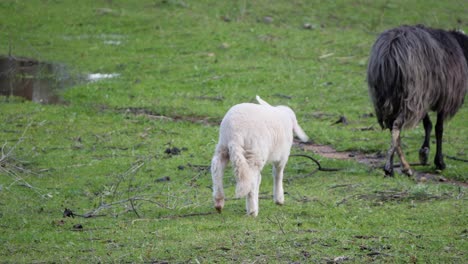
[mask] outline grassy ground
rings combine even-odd
[[[330,145],[339,150],[379,153],[386,152],[390,139],[388,131],[381,131],[372,113],[365,82],[365,72],[369,50],[378,33],[393,26],[420,23],[435,27],[468,29],[468,5],[463,1],[186,1],[170,0],[132,1],[12,1],[0,1],[0,54],[11,54],[70,65],[75,73],[120,73],[119,77],[105,81],[82,83],[63,92],[67,105],[44,105],[0,96],[0,137],[3,153],[0,170],[0,263],[92,262],[287,263],[360,263],[367,262],[460,263],[467,259],[468,213],[465,187],[459,185],[415,182],[407,177],[383,178],[382,172],[351,160],[328,159],[309,153],[319,159],[323,166],[341,168],[339,172],[315,172],[315,165],[301,158],[290,158],[285,179],[286,204],[278,208],[271,199],[272,182],[269,168],[265,168],[259,216],[254,219],[245,216],[245,202],[234,198],[234,179],[229,169],[224,180],[228,199],[223,214],[216,214],[211,201],[211,177],[207,170],[217,139],[218,123],[231,105],[253,100],[256,93],[272,104],[285,104],[295,109],[299,122],[314,142]],[[468,107],[464,106],[446,126],[444,154],[466,159]],[[403,133],[404,148],[410,161],[415,161],[424,134],[420,127]],[[440,173],[447,179],[467,182],[467,163],[446,159],[447,169]],[[332,124],[344,115],[350,124]],[[76,217],[63,217],[64,208],[70,209]],[[434,166],[415,169],[422,172],[434,172]],[[304,153],[297,146],[292,153]]]

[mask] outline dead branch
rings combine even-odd
[[[141,161],[139,161],[124,173],[119,176],[119,179],[116,184],[115,187],[113,194],[113,196],[115,196],[118,188],[121,182],[129,175],[133,174],[145,164],[145,162]]]
[[[457,158],[459,157],[445,155],[445,158],[446,156],[449,160],[450,159],[463,162],[468,162],[468,161],[467,159]]]
[[[187,167],[199,170],[200,171],[209,171],[210,169],[210,165],[197,165],[189,163],[188,162]]]
[[[2,146],[0,152],[1,152],[0,161],[0,171],[4,171],[8,175],[12,176],[15,180],[9,185],[11,186],[17,183],[18,185],[26,187],[32,190],[36,193],[43,198],[51,195],[46,195],[42,193],[42,190],[33,186],[24,179],[19,173],[34,174],[33,172],[15,164],[20,161],[13,157],[15,149],[24,141],[27,132],[32,124],[30,121],[26,126],[21,135],[15,144],[10,148],[6,150],[8,142],[5,142]]]
[[[302,154],[291,154],[290,157],[305,157],[311,160],[318,166],[318,170],[321,171],[330,171],[328,172],[335,171],[339,171],[343,169],[338,168],[326,168],[322,167],[319,161],[312,157],[308,155]]]
[[[108,209],[109,209],[113,206],[121,204],[130,203],[131,208],[132,206],[132,211],[138,216],[136,217],[140,217],[139,213],[135,210],[135,207],[134,202],[137,201],[143,201],[155,204],[161,208],[169,209],[164,205],[159,202],[139,196],[135,196],[127,199],[120,200],[115,202],[107,203],[103,203],[96,208],[84,214],[75,214],[73,215],[78,216],[86,218],[90,218],[100,216],[105,216],[105,214],[98,214],[101,210]]]
[[[418,163],[409,163],[410,166],[427,166],[430,164]],[[400,163],[395,164],[393,166],[394,168],[398,168],[402,166],[402,164]]]
[[[13,151],[14,151],[19,144],[23,142],[25,134],[31,125],[31,123],[29,123],[24,130],[22,134],[16,143],[10,148],[6,154],[5,155],[5,150],[7,143],[6,141],[4,144],[1,150],[0,165],[2,165],[6,162],[8,158],[9,160],[12,156]]]
[[[269,217],[267,217],[267,220],[271,222],[271,223],[276,225],[278,226],[280,230],[283,235],[286,235],[286,233],[284,229],[284,223],[285,225],[284,221],[281,221],[279,220],[277,215],[274,215],[274,219],[273,219]]]
[[[143,218],[132,220],[132,225],[137,222],[142,221],[155,221],[169,219],[188,218],[188,217],[203,216],[217,214],[219,214],[218,213],[214,211],[212,211],[208,212],[192,213],[180,215],[170,215],[164,216],[157,218],[151,219],[145,218],[147,219],[141,219]]]
[[[330,186],[329,189],[340,188],[345,187],[349,187],[353,188],[362,185],[360,184],[335,184],[337,185]]]

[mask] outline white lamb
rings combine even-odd
[[[284,202],[284,194],[282,182],[283,178],[283,171],[288,159],[293,141],[293,132],[304,142],[308,141],[308,137],[299,125],[294,112],[288,106],[271,106],[257,95],[256,99],[260,104],[244,103],[233,106],[226,114],[221,122],[219,139],[211,165],[211,169],[213,184],[213,196],[216,209],[220,212],[224,206],[223,174],[226,166],[230,159],[232,164],[237,183],[236,188],[236,197],[242,197],[247,196],[246,201],[247,214],[257,216],[259,208],[258,202],[259,188],[261,181],[261,171],[267,162],[273,162],[273,175],[274,179],[273,196],[275,203],[281,206]]]

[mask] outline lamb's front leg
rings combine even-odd
[[[258,215],[259,209],[259,190],[261,182],[261,174],[262,173],[258,172],[257,179],[257,183],[254,189],[247,195],[246,202],[246,206],[247,214],[255,217]]]
[[[283,205],[284,204],[284,200],[283,179],[283,173],[285,166],[286,162],[278,162],[273,164],[273,175],[274,181],[273,192],[273,196],[275,203],[279,205]]]

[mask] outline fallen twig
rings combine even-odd
[[[23,186],[33,190],[39,195],[43,198],[52,197],[48,194],[44,194],[41,189],[33,186],[29,183],[21,176],[17,173],[19,172],[27,174],[34,174],[33,172],[15,164],[16,163],[20,163],[23,162],[13,157],[14,151],[18,146],[20,144],[24,141],[25,135],[32,124],[30,121],[26,126],[21,135],[17,141],[12,147],[7,150],[7,141],[2,146],[0,152],[1,152],[0,159],[0,171],[4,171],[6,174],[14,177],[14,181],[10,185],[10,186],[16,183],[21,186]]]
[[[200,171],[205,171],[203,170],[207,171],[210,170],[210,165],[197,165],[189,163],[188,162],[187,167],[197,169]]]
[[[359,186],[362,184],[335,184],[337,185],[330,186],[329,189],[339,188],[344,187],[349,187],[353,188],[357,186]]]
[[[427,166],[430,164],[418,163],[409,163],[410,166]],[[396,163],[398,164],[394,164],[393,167],[396,168],[402,167],[402,164],[400,163]]]
[[[446,156],[449,160],[450,159],[463,162],[468,162],[468,161],[467,159],[457,158],[459,157],[445,155],[445,158]]]
[[[284,229],[284,224],[285,224],[284,222],[286,221],[280,221],[277,216],[278,215],[274,215],[274,219],[273,219],[269,217],[267,217],[267,220],[271,222],[271,223],[276,225],[278,226],[280,230],[283,235],[286,235],[286,233]]]
[[[322,167],[319,161],[312,157],[308,155],[302,154],[291,154],[290,157],[305,157],[311,160],[318,166],[318,170],[323,171],[330,171],[328,172],[335,171],[339,171],[343,169],[338,168],[326,168]]]
[[[104,215],[98,215],[97,213],[104,209],[108,209],[115,205],[127,203],[130,203],[132,207],[132,211],[138,216],[136,217],[140,217],[140,216],[136,210],[134,210],[134,206],[133,202],[136,201],[144,201],[152,203],[157,205],[162,208],[166,208],[165,206],[158,202],[148,199],[142,197],[134,196],[136,197],[132,197],[118,201],[110,203],[104,203],[102,204],[98,207],[82,215],[76,214],[74,214],[74,216],[78,216],[86,218],[90,218],[98,216],[106,216]]]
[[[7,144],[7,142],[5,142],[1,149],[1,151],[0,164],[1,164],[5,163],[8,158],[11,158],[12,154],[12,153],[15,149],[24,139],[24,137],[27,131],[31,125],[31,123],[29,123],[24,130],[22,134],[18,140],[13,147],[10,148],[6,154],[5,153],[4,151]]]
[[[274,96],[287,99],[292,99],[293,97],[288,95],[277,93],[272,96]]]
[[[215,214],[219,214],[215,211],[210,211],[212,212],[206,212],[194,213],[179,215],[170,215],[164,216],[157,218],[151,219],[145,218],[147,219],[141,219],[143,218],[132,220],[132,226],[135,222],[144,221],[151,221],[158,220],[171,219],[184,218],[198,216],[203,216]]]

